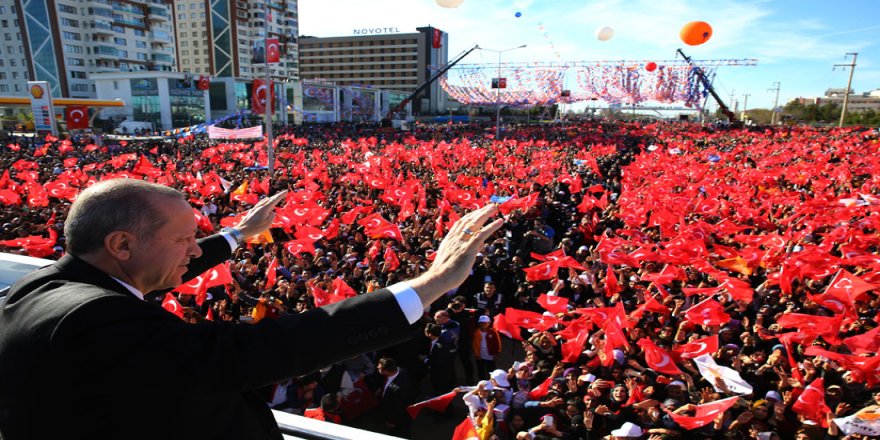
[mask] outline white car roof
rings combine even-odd
[[[4,296],[7,289],[19,279],[30,273],[37,269],[44,267],[53,263],[51,260],[6,253],[0,253],[0,297]]]

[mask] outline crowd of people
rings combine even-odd
[[[362,295],[418,275],[430,265],[439,240],[461,214],[494,202],[506,219],[502,230],[487,242],[466,282],[426,310],[410,341],[265,388],[266,403],[276,409],[410,437],[416,424],[439,423],[417,412],[422,406],[443,412],[451,399],[462,399],[468,411],[451,436],[458,438],[615,438],[852,439],[880,436],[880,298],[880,168],[878,132],[863,128],[821,129],[808,127],[722,128],[685,123],[589,121],[566,126],[532,125],[511,127],[500,140],[481,127],[469,125],[417,125],[411,133],[355,133],[350,126],[291,126],[276,139],[274,173],[268,175],[266,142],[226,143],[199,138],[95,144],[91,138],[30,140],[6,144],[0,157],[0,243],[6,251],[57,259],[64,251],[63,221],[71,200],[92,182],[113,177],[144,179],[174,187],[188,195],[203,234],[235,224],[239,215],[267,194],[289,190],[270,235],[251,238],[252,245],[236,250],[230,265],[216,268],[172,293],[151,298],[158,303],[178,302],[187,321],[230,321],[245,325]]]

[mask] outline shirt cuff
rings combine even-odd
[[[409,324],[413,324],[421,318],[424,312],[424,307],[416,291],[406,282],[402,282],[392,285],[387,288],[392,294],[397,301]]]
[[[220,235],[224,237],[226,239],[230,246],[232,253],[236,250],[238,246],[237,242],[234,237],[230,233],[226,232],[221,232]]]

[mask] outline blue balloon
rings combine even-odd
[[[516,12],[515,14],[515,18],[516,17],[518,18],[522,16],[522,13],[520,12]]]

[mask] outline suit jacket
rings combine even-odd
[[[281,435],[265,401],[254,390],[295,375],[304,374],[355,355],[406,340],[411,328],[391,293],[385,289],[302,314],[292,315],[251,325],[221,322],[188,324],[154,304],[139,300],[112,278],[82,260],[69,255],[54,264],[34,272],[15,284],[0,308],[0,437],[6,440],[54,438],[89,439],[149,438],[154,439],[281,439]],[[224,237],[214,236],[200,241],[204,256],[192,261],[187,276],[192,277],[230,257],[230,249]]]
[[[394,431],[400,432],[400,428],[407,430],[411,422],[411,419],[406,412],[406,408],[413,403],[415,395],[415,389],[409,373],[404,368],[399,368],[399,374],[384,390],[381,394],[380,401],[380,410],[384,421],[396,425],[398,429],[392,431],[392,435],[395,435]],[[380,387],[384,386],[384,382],[381,382]]]
[[[447,392],[453,388],[455,379],[454,360],[454,354],[442,340],[438,340],[432,348],[429,340],[427,351],[427,364],[433,388],[436,393],[443,393]]]

